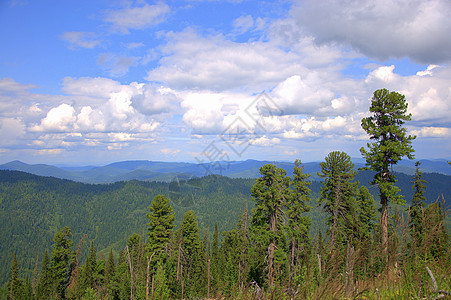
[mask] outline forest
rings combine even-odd
[[[8,299],[293,299],[437,299],[451,296],[450,253],[446,197],[449,192],[449,178],[422,173],[418,162],[415,174],[409,178],[393,172],[391,167],[404,157],[414,159],[411,141],[416,137],[407,135],[404,122],[410,120],[404,95],[380,89],[374,93],[369,117],[362,119],[362,128],[369,134],[370,142],[360,150],[366,161],[366,170],[357,171],[348,154],[340,151],[330,152],[320,164],[319,181],[310,181],[310,174],[304,172],[302,162],[296,159],[292,173],[273,164],[267,164],[260,168],[260,176],[256,179],[233,179],[216,175],[166,183],[129,181],[105,185],[90,185],[52,178],[40,177],[20,172],[2,171],[0,190],[2,244],[2,270],[6,271],[2,296]],[[38,241],[41,249],[32,249],[29,244]]]

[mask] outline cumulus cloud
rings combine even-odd
[[[153,5],[150,5],[144,2],[144,5],[137,6],[131,5],[122,9],[116,10],[111,10],[106,13],[105,21],[112,24],[114,28],[115,28],[124,33],[129,33],[129,29],[144,29],[150,26],[158,24],[162,22],[170,11],[169,6],[163,2],[159,2]]]
[[[301,27],[309,31],[318,43],[331,43],[336,42],[351,46],[366,55],[382,60],[392,57],[400,58],[409,57],[420,63],[440,63],[450,61],[451,57],[451,41],[448,37],[451,30],[451,1],[441,0],[424,1],[420,0],[408,1],[396,1],[392,0],[382,1],[337,1],[331,0],[318,2],[313,0],[300,1],[290,12]]]
[[[176,106],[178,103],[178,99],[174,91],[168,88],[154,86],[149,84],[139,86],[138,90],[138,94],[132,97],[131,101],[133,106],[140,112],[146,115],[151,115],[163,113],[175,112]]]
[[[48,112],[46,117],[42,120],[40,125],[34,126],[29,130],[34,131],[63,132],[70,131],[72,126],[76,119],[75,113],[75,109],[70,105],[66,104],[62,104],[57,107],[53,108]]]
[[[68,43],[70,48],[74,48],[78,47],[91,49],[95,47],[100,44],[101,41],[98,39],[96,34],[92,32],[66,32],[62,34],[61,38]]]
[[[246,43],[236,43],[226,39],[221,35],[205,37],[200,36],[190,28],[182,32],[176,33],[172,32],[167,34],[168,43],[162,50],[165,55],[159,62],[160,66],[148,72],[147,80],[166,83],[173,89],[205,89],[217,91],[240,89],[262,90],[284,79],[293,74],[302,74],[308,71],[298,63],[298,54],[289,51],[285,51],[274,45],[262,42]]]

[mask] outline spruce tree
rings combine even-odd
[[[23,280],[19,277],[18,270],[18,265],[15,251],[14,253],[13,260],[12,259],[10,275],[8,283],[8,300],[10,300],[23,299],[24,295],[24,291]]]
[[[44,258],[42,263],[41,272],[37,288],[37,293],[38,299],[47,299],[51,298],[53,290],[53,283],[50,262],[47,250],[45,250]]]
[[[154,299],[160,300],[164,300],[169,299],[170,293],[170,291],[167,284],[167,280],[166,276],[165,271],[161,262],[160,260],[157,264],[157,270],[155,276],[154,282],[154,286],[155,286],[153,294],[154,294]]]
[[[184,217],[179,229],[179,233],[182,239],[181,243],[182,259],[183,275],[182,273],[184,283],[185,295],[192,297],[203,295],[206,287],[206,274],[205,253],[203,250],[202,242],[199,235],[199,229],[194,211],[190,210],[185,213]]]
[[[376,211],[375,202],[373,197],[369,191],[365,186],[361,186],[358,191],[356,196],[358,219],[358,223],[356,229],[357,237],[364,241],[369,240],[372,236],[372,232],[374,224],[374,220],[376,216]]]
[[[422,179],[422,173],[419,168],[421,164],[418,160],[415,164],[416,168],[415,175],[412,181],[413,184],[412,189],[414,192],[411,203],[409,211],[410,215],[409,227],[411,235],[417,245],[421,244],[423,239],[424,219],[424,214],[423,216],[426,201],[425,192],[427,182]]]
[[[324,179],[322,188],[321,188],[319,201],[324,203],[324,211],[329,214],[328,223],[330,227],[329,232],[331,236],[331,245],[339,247],[339,243],[345,243],[353,234],[353,229],[355,225],[355,196],[358,183],[353,181],[356,174],[354,170],[354,165],[351,161],[351,158],[344,152],[335,151],[328,154],[324,162],[320,162],[321,171],[317,175]]]
[[[310,217],[303,215],[310,210],[308,203],[310,200],[310,195],[311,191],[309,187],[312,183],[308,180],[311,175],[303,172],[303,167],[300,160],[296,160],[293,172],[293,178],[291,182],[292,193],[291,197],[288,198],[286,215],[288,219],[286,231],[287,230],[290,241],[290,279],[296,272],[295,268],[300,262],[301,258],[306,256],[309,240],[309,234],[308,234],[311,223]]]
[[[388,206],[389,200],[400,205],[403,201],[402,196],[398,195],[399,189],[394,184],[396,180],[391,167],[405,156],[412,160],[414,150],[411,145],[411,143],[415,136],[407,135],[407,129],[402,125],[407,121],[411,120],[411,114],[407,114],[408,105],[406,101],[405,96],[396,92],[390,92],[386,89],[375,90],[373,95],[371,105],[369,109],[371,116],[362,119],[361,126],[369,136],[372,142],[367,143],[367,151],[363,146],[360,150],[361,154],[366,158],[366,167],[376,172],[372,184],[378,185],[379,189],[381,208],[380,231],[382,242],[382,251],[387,261],[388,259]]]
[[[175,214],[168,198],[162,195],[158,195],[154,197],[146,217],[149,219],[148,228],[148,236],[149,240],[146,248],[149,254],[155,252],[153,261],[157,261],[164,257],[171,237],[173,233]]]
[[[267,249],[267,270],[268,286],[273,286],[276,273],[276,269],[286,262],[286,255],[283,251],[284,235],[284,225],[283,213],[289,200],[292,195],[290,188],[290,178],[286,175],[286,171],[271,164],[267,164],[260,168],[261,177],[257,179],[255,184],[251,187],[251,195],[255,203],[252,218],[252,228],[253,236],[256,241],[263,249]]]
[[[58,298],[64,299],[67,286],[71,272],[71,267],[74,257],[74,251],[71,249],[73,245],[72,234],[70,228],[66,226],[56,233],[54,237],[54,247],[51,256],[51,260],[50,262],[52,275],[52,279],[55,285],[55,292]]]

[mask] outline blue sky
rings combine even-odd
[[[360,120],[367,115],[372,94],[376,89],[385,88],[405,94],[413,120],[406,124],[410,133],[417,135],[414,145],[417,158],[450,158],[451,62],[451,4],[448,0],[378,1],[217,1],[50,1],[4,0],[0,5],[0,164],[16,159],[29,163],[78,164],[102,164],[123,160],[196,161],[253,159],[279,161],[321,161],[332,150],[344,151],[353,157],[360,157],[359,149],[367,143],[367,136],[360,127]]]

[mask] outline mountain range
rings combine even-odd
[[[134,179],[144,181],[162,181],[167,182],[176,179],[186,179],[213,174],[226,176],[232,178],[257,178],[259,175],[259,168],[268,163],[274,163],[278,166],[286,170],[290,176],[294,166],[294,162],[280,162],[251,160],[227,162],[220,161],[207,164],[201,164],[181,162],[163,162],[143,160],[138,160],[134,161],[125,161],[112,163],[104,166],[81,166],[77,167],[57,166],[42,164],[29,164],[19,161],[12,161],[6,164],[0,165],[0,170],[4,170],[21,171],[41,176],[46,176],[86,183],[111,183],[121,181],[126,181]],[[421,164],[421,171],[425,173],[437,173],[447,175],[451,175],[451,167],[446,160],[420,160]],[[414,161],[402,161],[393,168],[395,172],[413,175],[415,171]],[[305,172],[312,175],[311,179],[315,180],[319,179],[317,173],[320,169],[320,162],[308,162],[303,164]],[[364,166],[364,159],[353,159],[356,169]]]

